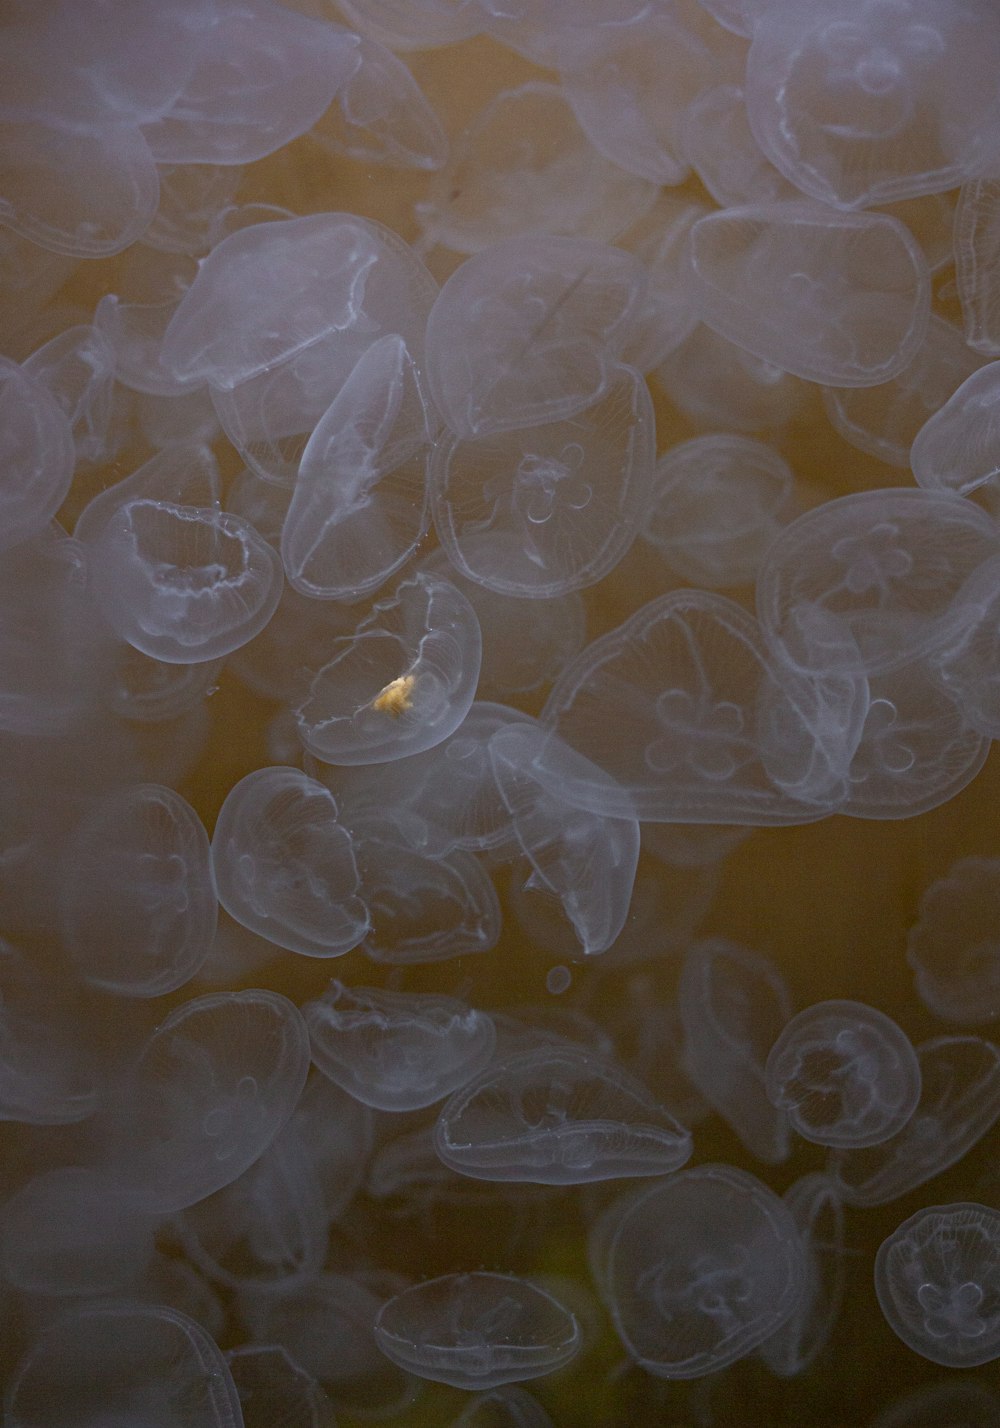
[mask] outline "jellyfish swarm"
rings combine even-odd
[[[992,1386],[915,1381],[932,1364],[974,1370],[998,1358],[994,1135],[1000,1112],[1000,864],[995,834],[1000,688],[1000,10],[986,0],[243,0],[15,0],[0,16],[0,1377],[10,1428],[331,1428],[332,1422],[591,1424],[913,1423],[948,1412],[997,1416]]]

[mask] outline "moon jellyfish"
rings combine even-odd
[[[174,1308],[111,1299],[82,1306],[47,1323],[30,1347],[9,1382],[6,1395],[7,1419],[12,1428],[93,1428],[97,1425],[154,1424],[159,1428],[230,1428],[241,1421],[239,1400],[221,1351],[201,1326]]]
[[[177,989],[193,977],[209,952],[216,929],[217,907],[207,834],[194,809],[173,789],[154,784],[137,784],[106,796],[93,807],[73,833],[67,848],[59,898],[64,942],[82,978],[90,984],[121,996],[156,997]]]
[[[649,501],[654,452],[654,414],[648,389],[639,374],[628,368],[609,368],[606,390],[597,402],[570,418],[463,441],[457,438],[436,445],[432,468],[432,495],[435,525],[448,555],[462,575],[504,595],[539,598],[563,595],[594,584],[612,570],[632,544]]]
[[[90,549],[92,575],[99,607],[117,633],[141,652],[168,662],[188,663],[216,659],[249,641],[267,624],[281,594],[281,565],[276,553],[248,522],[230,513],[145,498],[128,499],[109,519]]]
[[[638,1081],[612,1062],[568,1045],[547,1045],[493,1064],[453,1095],[441,1112],[435,1129],[435,1147],[443,1162],[461,1174],[480,1179],[570,1185],[610,1179],[661,1174],[680,1168],[691,1155],[691,1136]]]
[[[796,610],[814,604],[846,626],[858,648],[845,641],[838,647],[823,645],[814,658],[832,661],[841,669],[861,667],[869,676],[891,672],[948,644],[953,632],[949,613],[952,602],[973,570],[995,553],[996,533],[992,520],[970,501],[948,494],[906,488],[861,491],[823,503],[786,526],[767,553],[757,584],[757,612],[768,639],[788,648],[792,657],[802,658],[795,631]]]
[[[272,767],[254,771],[232,787],[219,813],[212,841],[212,860],[220,903],[237,921],[274,943],[307,957],[341,956],[361,941],[370,925],[369,912],[362,898],[353,835],[340,820],[338,804],[328,789],[296,768]]]
[[[843,1206],[835,1183],[824,1173],[812,1173],[802,1177],[791,1185],[783,1198],[799,1230],[805,1259],[803,1293],[790,1319],[760,1345],[759,1354],[772,1372],[785,1379],[801,1375],[826,1348],[842,1307],[845,1289],[845,1231]]]
[[[314,1279],[321,1271],[328,1248],[329,1222],[317,1161],[294,1115],[271,1143],[265,1152],[234,1181],[187,1209],[174,1222],[175,1233],[187,1257],[215,1283],[230,1289],[267,1293],[286,1293]]]
[[[333,1411],[329,1399],[314,1377],[299,1366],[282,1346],[250,1343],[226,1352],[225,1358],[240,1400],[243,1417],[243,1428],[274,1428],[279,1423],[285,1428],[333,1428]]]
[[[914,973],[917,991],[925,1005],[935,1014],[949,1021],[974,1025],[1000,1016],[1000,859],[975,857],[956,860],[943,878],[929,885],[921,896],[918,919],[907,935],[907,960]]]
[[[145,1044],[128,1081],[117,1118],[113,1166],[126,1184],[152,1211],[174,1211],[192,1205],[234,1181],[263,1154],[295,1110],[309,1067],[308,1033],[298,1009],[281,994],[258,989],[207,995],[182,1004],[165,1019]]]
[[[575,1316],[545,1290],[512,1275],[474,1272],[449,1275],[415,1284],[384,1303],[375,1321],[375,1335],[380,1348],[392,1361],[413,1374],[475,1392],[546,1375],[568,1364],[581,1348],[581,1332]]]
[[[468,712],[475,695],[481,659],[481,635],[473,609],[453,584],[421,573],[401,583],[394,594],[376,603],[351,634],[333,641],[334,656],[315,674],[307,694],[295,712],[305,747],[325,762],[346,765],[387,762],[432,748],[453,733]]]
[[[385,1295],[366,1284],[360,1275],[356,1281],[344,1274],[324,1273],[290,1293],[244,1294],[240,1301],[241,1318],[257,1342],[280,1346],[319,1383],[336,1408],[353,1417],[389,1419],[413,1398],[414,1380],[384,1356],[376,1340],[374,1325]],[[391,1275],[390,1284],[399,1284],[399,1277]]]
[[[83,1296],[90,1298],[127,1290],[139,1280],[153,1252],[156,1223],[115,1176],[79,1166],[65,1166],[37,1174],[20,1187],[0,1211],[0,1260],[7,1283],[24,1293],[45,1296]]]
[[[773,1105],[765,1092],[765,1065],[768,1053],[791,1014],[790,994],[777,968],[765,958],[737,944],[719,938],[694,943],[687,953],[681,974],[678,997],[684,1040],[682,1067],[713,1108],[724,1118],[755,1157],[769,1164],[780,1163],[789,1154],[789,1126],[786,1111]]]
[[[595,811],[621,815],[628,810],[649,821],[761,825],[807,822],[830,811],[843,796],[835,783],[821,788],[808,801],[794,796],[801,763],[811,764],[830,737],[830,718],[807,719],[802,708],[810,691],[796,686],[797,705],[791,698],[792,675],[773,663],[759,626],[740,605],[718,594],[696,590],[676,590],[642,607],[617,629],[590,643],[566,669],[551,691],[541,721],[612,779],[574,785],[574,800]],[[766,758],[769,726],[780,715],[783,728],[777,757]]]
[[[653,477],[654,494],[646,509],[643,534],[673,570],[684,579],[709,588],[736,586],[754,581],[765,552],[791,515],[794,479],[791,469],[777,451],[761,442],[736,435],[718,433],[694,438],[671,447],[658,461]]]
[[[67,1125],[88,1119],[97,1110],[101,1094],[97,1057],[81,1027],[75,987],[71,998],[59,993],[50,978],[41,976],[34,959],[0,938],[0,1120],[37,1125]]]
[[[955,216],[954,249],[956,287],[962,308],[964,330],[968,344],[972,349],[991,357],[1000,356],[1000,306],[996,263],[1000,242],[1000,181],[991,177],[970,179],[961,189]]]
[[[243,1411],[243,1428],[273,1428],[277,1423],[286,1428],[333,1428],[333,1407],[315,1379],[296,1363],[289,1353],[278,1344],[242,1344],[226,1353],[226,1359]]]
[[[481,438],[516,428],[563,420],[597,401],[606,391],[609,364],[618,360],[640,324],[647,283],[643,267],[634,256],[591,239],[530,235],[498,244],[467,260],[445,283],[427,321],[427,368],[431,394],[452,432],[464,439]]]
[[[943,403],[936,404],[931,414],[914,438],[909,455],[914,477],[922,488],[933,491],[940,490],[966,495],[1000,477],[1000,416],[997,409],[1000,398],[1000,362],[992,362],[969,375]]]
[[[908,229],[896,219],[881,213],[842,213],[816,202],[752,205],[721,210],[699,220],[691,230],[691,259],[698,317],[723,336],[784,371],[810,381],[841,387],[877,385],[899,374],[916,355],[926,333],[929,317],[930,280],[926,260]]]
[[[490,739],[490,755],[497,786],[513,821],[513,830],[532,869],[526,886],[557,898],[582,950],[588,956],[606,951],[620,934],[628,914],[639,856],[639,825],[635,818],[620,811],[621,791],[614,788],[613,780],[570,748],[534,724],[522,723],[499,729]],[[577,806],[577,784],[606,789],[615,812],[606,814]]]
[[[432,432],[430,419],[414,362],[402,338],[392,334],[377,341],[364,353],[314,430],[305,447],[281,535],[281,554],[288,579],[301,594],[318,598],[356,600],[381,585],[404,564],[424,534],[427,522],[427,463]]]
[[[428,314],[438,293],[438,285],[412,249],[388,227],[350,214],[324,215],[330,221],[333,252],[328,268],[331,277],[351,249],[360,254],[357,268],[343,278],[350,286],[344,309],[327,327],[322,325],[323,310],[306,312],[306,320],[314,323],[315,339],[231,386],[212,386],[212,403],[224,431],[250,469],[268,481],[294,486],[305,449],[318,425],[324,421],[320,447],[331,434],[331,420],[323,420],[342,389],[374,342],[393,335],[404,343],[409,357],[423,376],[424,338]],[[359,397],[358,380],[372,378],[371,363],[366,363],[355,382],[352,403]],[[295,292],[276,295],[276,300],[294,301]],[[293,266],[287,280],[293,286],[298,280]],[[339,417],[346,417],[345,402],[336,408]],[[260,339],[259,329],[249,327],[250,337]]]
[[[473,1078],[489,1062],[497,1038],[491,1017],[451,997],[362,987],[347,987],[335,979],[321,998],[305,1003],[303,1013],[310,1035],[313,1063],[330,1079],[359,1100],[378,1109],[393,1112],[410,1111],[434,1104]]]
[[[806,1140],[833,1147],[877,1145],[901,1130],[917,1106],[921,1087],[919,1063],[910,1041],[894,1021],[872,1007],[858,1002],[840,1000],[817,1003],[789,1020],[769,1053],[765,1069],[765,1088],[771,1103],[786,1113],[794,1130]]]
[[[1000,1211],[979,1204],[963,1202],[925,1207],[906,1220],[880,1245],[875,1262],[875,1286],[882,1311],[891,1328],[906,1345],[925,1358],[951,1368],[967,1368],[1000,1359]]]
[[[991,1128],[1000,1116],[1000,1050],[990,1042],[975,1036],[940,1036],[916,1046],[921,1076],[921,1094],[916,1108],[900,1132],[875,1146],[835,1150],[829,1162],[830,1171],[846,1204],[867,1207],[887,1204],[925,1183],[959,1161]]]
[[[279,222],[256,224],[225,237],[200,264],[197,278],[183,298],[165,334],[161,359],[172,376],[189,384],[208,383],[222,389],[235,387],[312,345],[331,332],[350,329],[364,300],[366,277],[378,259],[378,247],[363,222],[350,215],[325,213]],[[255,296],[252,305],[245,300],[251,290]]]
[[[627,1353],[646,1371],[662,1378],[691,1379],[721,1370],[756,1348],[791,1317],[802,1293],[805,1274],[803,1250],[795,1221],[784,1203],[755,1176],[727,1165],[705,1165],[667,1177],[649,1189],[625,1200],[608,1230],[602,1274],[604,1297]]]
[[[480,252],[503,240],[525,234],[549,233],[611,241],[645,214],[656,196],[654,187],[594,150],[581,130],[563,86],[534,81],[498,93],[462,130],[449,159],[416,212],[426,233],[437,243],[463,253]]]
[[[14,547],[41,532],[55,515],[69,491],[76,458],[72,427],[42,378],[33,374],[30,366],[23,366],[0,356],[0,548]]]
[[[783,1],[758,7],[747,67],[747,104],[753,132],[765,153],[798,189],[839,208],[866,208],[907,197],[954,188],[993,152],[999,112],[994,73],[1000,50],[1000,25],[991,9],[971,0],[905,0],[887,7],[876,0],[826,0],[822,7]]]
[[[486,868],[471,854],[455,847],[444,853],[434,838],[427,847],[415,846],[391,815],[360,817],[353,820],[362,890],[372,920],[364,938],[364,951],[375,961],[398,965],[421,964],[490,951],[500,938],[501,910],[497,894]]]

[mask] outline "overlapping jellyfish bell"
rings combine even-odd
[[[303,595],[324,599],[356,600],[380,586],[402,567],[425,533],[428,517],[427,468],[435,424],[415,364],[402,337],[391,334],[379,339],[364,353],[312,433],[303,452],[281,536],[282,559],[290,583]]]
[[[608,775],[538,724],[525,722],[501,728],[490,738],[489,749],[496,785],[510,815],[515,836],[531,868],[527,886],[556,897],[585,955],[603,952],[616,940],[628,916],[639,853],[639,825],[622,792]],[[606,793],[607,808],[594,807],[594,790]]]
[[[315,674],[308,692],[296,710],[299,732],[307,748],[325,762],[346,765],[385,762],[432,748],[453,733],[465,717],[474,698],[481,659],[481,635],[472,607],[451,583],[419,573],[401,583],[393,594],[379,601],[358,624],[355,633],[336,640],[331,659]]]
[[[630,367],[609,366],[603,396],[571,417],[467,440],[454,437],[436,443],[431,468],[431,488],[435,525],[450,559],[463,576],[501,594],[525,598],[551,598],[593,585],[612,570],[632,544],[649,503],[655,448],[655,425],[652,404],[644,379]]]
[[[585,408],[605,393],[610,367],[645,328],[643,311],[648,279],[642,266],[634,256],[590,239],[532,234],[497,244],[467,260],[445,283],[427,321],[427,375],[433,399],[451,431],[463,438],[483,437],[514,428],[561,420]]]
[[[475,1272],[426,1280],[403,1291],[382,1305],[374,1324],[378,1346],[392,1361],[411,1373],[466,1389],[480,1390],[545,1375],[569,1363],[581,1347],[581,1331],[575,1316],[554,1297],[530,1281],[506,1274]]]
[[[354,836],[341,822],[337,801],[324,786],[293,767],[268,767],[252,772],[230,789],[217,818],[212,843],[212,862],[220,902],[233,918],[277,945],[309,957],[337,957],[356,946],[370,926],[369,912],[360,895]]]
[[[755,0],[753,36],[747,67],[747,105],[754,134],[767,156],[799,189],[824,203],[844,208],[867,207],[907,197],[950,189],[981,169],[995,149],[1000,110],[995,64],[1000,53],[1000,22],[993,7],[978,0],[825,0],[821,6],[783,0],[760,7]]]
[[[720,334],[782,370],[811,381],[837,386],[872,386],[895,377],[913,359],[925,335],[929,318],[930,284],[926,258],[906,226],[888,214],[841,212],[821,203],[804,201],[726,208],[702,218],[691,231],[691,258],[697,316]]]
[[[838,776],[844,732],[838,720],[830,748],[830,723],[809,712],[807,695],[816,693],[798,680],[795,700],[785,690],[791,676],[770,656],[760,628],[742,607],[721,596],[705,591],[680,590],[647,604],[617,629],[588,645],[557,680],[543,712],[543,723],[612,780],[575,781],[572,796],[582,808],[627,817],[632,810],[645,820],[763,825],[811,821],[833,810],[845,795]],[[776,708],[783,712],[783,755],[772,758]],[[833,771],[812,776],[811,766],[818,747]]]

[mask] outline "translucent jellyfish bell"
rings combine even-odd
[[[645,381],[631,368],[610,367],[604,396],[572,418],[499,433],[470,441],[456,438],[436,444],[432,467],[432,494],[435,524],[442,543],[461,574],[505,595],[536,598],[559,596],[596,583],[616,565],[630,547],[649,502],[655,444],[653,407]]]
[[[380,586],[406,562],[425,532],[427,521],[427,465],[433,426],[416,367],[402,337],[390,334],[374,343],[363,355],[311,435],[304,450],[281,536],[282,560],[290,582],[301,594],[318,598],[355,600]]]
[[[808,821],[832,810],[841,794],[834,788],[820,790],[812,804],[794,797],[800,756],[809,761],[829,735],[829,719],[815,733],[781,681],[787,678],[771,661],[759,626],[740,605],[717,594],[698,590],[677,590],[642,607],[617,629],[592,642],[565,669],[548,698],[541,721],[606,775],[605,780],[577,778],[572,797],[582,807],[618,817],[634,812],[649,821],[765,825]],[[765,757],[771,730],[764,711],[779,707],[784,727],[779,760]]]
[[[234,919],[276,944],[307,957],[341,956],[359,943],[370,925],[369,913],[359,893],[359,878],[352,834],[340,821],[338,803],[324,786],[292,767],[272,767],[251,772],[231,789],[219,813],[212,840],[213,869],[220,902]]]
[[[790,1020],[769,1053],[765,1069],[765,1087],[772,1104],[786,1112],[793,1128],[806,1140],[829,1146],[860,1146],[878,1144],[901,1130],[917,1106],[921,1086],[919,1062],[909,1039],[892,1019],[864,1003],[839,1000],[816,1003]]]
[[[462,1174],[478,1179],[556,1185],[575,1185],[610,1179],[661,1174],[680,1168],[691,1155],[691,1136],[638,1081],[613,1063],[566,1044],[562,1046],[549,1045],[514,1056],[489,1067],[454,1094],[441,1111],[435,1130],[435,1149],[446,1165]]]
[[[916,1046],[921,1075],[921,1093],[919,1103],[902,1130],[879,1145],[833,1151],[829,1169],[846,1204],[877,1207],[900,1197],[954,1165],[993,1126],[1000,1114],[1000,1050],[987,1040],[973,1036],[940,1036]]]
[[[0,118],[0,222],[44,249],[78,258],[101,258],[122,252],[139,239],[155,215],[160,188],[154,157],[140,129],[128,122],[110,122],[96,115],[87,125],[37,119],[29,123],[12,123]]]
[[[828,0],[821,8],[780,0],[764,6],[754,29],[747,70],[748,109],[757,140],[773,162],[797,187],[824,202],[847,208],[872,206],[901,198],[952,188],[982,165],[994,148],[999,113],[994,71],[1000,52],[1000,25],[992,9],[970,0],[911,0],[889,6],[870,0]]]
[[[436,243],[461,252],[477,252],[519,234],[545,232],[610,241],[641,217],[655,199],[655,188],[596,152],[579,126],[564,90],[558,85],[532,82],[498,94],[464,129],[450,159],[416,211],[428,235]]]
[[[765,1091],[765,1067],[768,1051],[791,1014],[790,994],[777,968],[769,960],[739,945],[718,938],[694,943],[687,952],[681,975],[678,999],[684,1038],[683,1069],[717,1113],[723,1117],[757,1159],[773,1165],[785,1159],[789,1151],[789,1126],[786,1111],[772,1104]]]
[[[248,164],[270,155],[310,129],[323,115],[356,66],[356,38],[331,24],[312,20],[270,0],[226,0],[217,10],[200,46],[196,66],[173,106],[143,129],[158,162],[174,164]]]
[[[365,223],[349,215],[328,213],[244,227],[221,241],[200,264],[197,277],[182,300],[164,336],[162,355],[163,366],[177,379],[189,384],[207,383],[223,389],[232,388],[314,344],[331,332],[350,329],[364,301],[367,277],[378,258],[377,246]],[[255,301],[246,303],[251,290]]]
[[[303,1011],[310,1034],[313,1061],[325,1075],[364,1103],[381,1110],[395,1112],[414,1110],[434,1104],[474,1077],[489,1062],[497,1038],[492,1018],[451,997],[426,993],[395,992],[381,988],[347,987],[334,979],[322,998],[305,1004]]]
[[[0,549],[16,546],[40,533],[55,515],[69,491],[76,459],[72,428],[56,400],[39,376],[5,357],[0,359]]]
[[[119,1299],[84,1305],[47,1323],[22,1359],[7,1387],[6,1404],[10,1428],[96,1428],[96,1424],[170,1428],[230,1428],[241,1421],[239,1399],[221,1352],[206,1330],[185,1314],[164,1305],[148,1305]]]
[[[726,1165],[705,1165],[667,1177],[645,1192],[626,1199],[608,1228],[602,1273],[604,1297],[628,1354],[647,1371],[661,1378],[692,1379],[720,1370],[754,1350],[792,1315],[804,1285],[805,1263],[798,1231],[789,1209],[755,1176]]]
[[[395,593],[378,602],[353,633],[334,642],[335,655],[314,675],[308,694],[295,711],[302,742],[319,758],[333,764],[357,764],[386,762],[429,749],[446,739],[461,723],[474,700],[481,659],[481,635],[473,609],[453,584],[419,573],[400,584]]]
[[[683,579],[712,589],[752,582],[767,549],[792,512],[794,478],[790,467],[775,449],[751,438],[720,433],[696,437],[668,449],[657,463],[653,478],[654,494],[645,511],[644,536]]]
[[[158,996],[177,989],[193,977],[208,954],[215,934],[217,907],[207,834],[194,809],[173,789],[153,784],[137,784],[102,798],[77,827],[68,846],[59,897],[64,943],[84,981],[122,996]]]
[[[89,549],[96,597],[106,618],[120,636],[142,652],[165,662],[189,663],[216,659],[249,641],[266,625],[280,598],[282,580],[280,561],[275,551],[245,519],[216,509],[138,497],[127,500],[111,515]]]
[[[333,1421],[333,1411],[329,1399],[314,1377],[299,1366],[288,1352],[280,1346],[250,1343],[229,1351],[225,1357],[241,1402],[244,1428],[272,1428],[279,1422],[286,1428],[329,1428]]]
[[[923,489],[952,491],[964,496],[1000,476],[1000,362],[991,362],[966,378],[933,413],[917,433],[910,449],[910,461],[915,479]]]
[[[907,935],[907,960],[914,973],[918,994],[931,1012],[949,1021],[973,1025],[1000,1017],[1000,859],[975,857],[956,860],[943,877],[929,885],[921,895],[918,918]]]
[[[445,283],[427,321],[427,374],[432,396],[451,430],[460,437],[475,438],[514,428],[561,420],[588,406],[605,393],[609,363],[618,360],[640,327],[648,282],[641,263],[630,254],[589,239],[530,234],[498,244],[467,260]]]
[[[980,1204],[963,1202],[925,1207],[903,1222],[880,1246],[875,1261],[875,1286],[882,1311],[891,1328],[908,1346],[923,1357],[951,1368],[968,1368],[1000,1359],[1000,1211]]]
[[[1000,251],[1000,180],[992,177],[969,180],[962,188],[955,216],[954,249],[957,289],[962,308],[964,330],[970,348],[991,357],[1000,356],[1000,288],[997,281],[997,258]]]
[[[930,284],[926,259],[907,228],[895,218],[875,213],[841,213],[818,203],[794,202],[723,209],[700,220],[691,231],[691,252],[698,316],[720,334],[781,369],[808,380],[836,386],[869,386],[884,382],[901,372],[917,353],[928,325]]]
[[[277,992],[253,990],[205,995],[183,1004],[170,1014],[147,1041],[133,1070],[119,1114],[114,1166],[125,1183],[151,1210],[174,1211],[193,1205],[236,1179],[265,1152],[293,1112],[304,1085],[309,1064],[308,1032],[296,1007]]]
[[[437,283],[409,245],[384,225],[349,214],[326,214],[330,259],[317,258],[329,271],[330,293],[315,292],[321,310],[301,312],[294,266],[273,294],[274,302],[289,307],[314,338],[230,385],[212,387],[212,402],[224,430],[249,467],[267,480],[293,486],[307,445],[321,422],[323,444],[336,434],[334,419],[325,415],[374,343],[392,335],[406,343],[405,386],[412,386],[417,371],[423,373],[424,338],[428,315],[438,293]],[[379,348],[353,379],[351,395],[336,408],[338,420],[355,422],[363,410],[378,418],[380,385],[387,383],[390,396],[394,385],[392,348]],[[409,392],[403,409],[404,421],[415,419],[413,391]],[[250,325],[242,328],[250,342],[259,343],[260,334]],[[336,304],[337,319],[323,324],[322,314]],[[283,310],[274,316],[279,327],[286,321]],[[245,324],[245,314],[236,312],[231,320]]]
[[[947,644],[954,628],[948,611],[970,574],[996,551],[995,524],[973,503],[954,496],[905,488],[863,491],[825,502],[786,526],[767,553],[757,584],[757,611],[768,640],[784,646],[800,666],[805,659],[795,632],[795,611],[814,603],[846,626],[853,638],[836,649],[826,644],[811,662],[824,658],[839,669],[859,664],[869,676],[890,672]]]
[[[490,739],[490,757],[499,793],[512,818],[514,833],[532,869],[527,886],[557,897],[585,955],[606,951],[621,932],[628,914],[639,855],[639,824],[610,777],[562,742],[534,724],[522,723],[499,729]],[[589,797],[578,801],[577,788],[606,791],[609,808],[603,813]]]
[[[923,343],[911,363],[895,377],[874,387],[823,388],[823,405],[832,426],[851,445],[905,471],[911,465],[911,448],[929,414],[942,406],[979,365],[979,359],[970,351],[960,330],[932,313]],[[943,481],[936,486],[928,482],[926,489],[955,489]]]
[[[424,1378],[475,1391],[543,1376],[569,1363],[581,1347],[581,1332],[575,1316],[546,1291],[512,1275],[477,1272],[448,1275],[414,1285],[383,1304],[375,1322],[376,1339],[383,1352],[401,1367]]]

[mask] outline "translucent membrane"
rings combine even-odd
[[[906,226],[886,215],[839,213],[819,203],[791,202],[726,209],[701,219],[690,233],[697,315],[722,335],[779,368],[809,380],[842,386],[871,386],[897,376],[915,355],[926,332],[929,306],[929,277],[925,258]]]
[[[875,0],[838,0],[816,7],[781,0],[760,8],[747,66],[748,108],[756,136],[765,152],[796,186],[818,199],[849,209],[952,188],[981,165],[995,144],[998,103],[992,68],[1000,49],[1000,25],[994,12],[973,0],[912,0],[888,7]]]
[[[282,995],[266,990],[211,994],[185,1003],[167,1017],[143,1047],[118,1116],[115,1169],[147,1207],[163,1212],[194,1204],[238,1178],[265,1150],[294,1111],[305,1081],[309,1058],[307,1030],[297,1009]]]
[[[807,1140],[835,1146],[877,1145],[902,1129],[918,1104],[921,1084],[918,1059],[907,1037],[890,1018],[861,1002],[833,1001],[816,1004],[789,1020],[770,1052],[765,1069],[765,1086],[771,1103],[786,1111],[794,1129]]]
[[[392,595],[380,600],[352,634],[335,640],[333,657],[316,673],[306,697],[295,711],[300,734],[307,747],[325,762],[348,765],[389,761],[429,749],[453,733],[467,713],[474,697],[481,659],[481,634],[472,608],[455,587],[445,581],[419,574],[403,582]]]
[[[113,1299],[83,1306],[49,1322],[29,1348],[6,1392],[7,1412],[11,1422],[23,1428],[88,1428],[91,1424],[141,1421],[179,1428],[234,1428],[240,1421],[239,1399],[220,1350],[202,1327],[186,1315],[164,1305],[149,1305]]]
[[[378,341],[364,354],[313,431],[304,450],[281,535],[281,551],[286,574],[297,591],[310,597],[354,600],[380,586],[406,562],[423,535],[427,524],[426,471],[432,424],[413,360],[402,338],[392,334]]]
[[[337,802],[325,787],[296,769],[275,767],[250,773],[230,791],[216,821],[212,844],[212,863],[220,901],[232,917],[268,940],[305,956],[339,956],[358,944],[369,926],[369,914],[361,897],[352,834],[340,821]]]
[[[463,576],[505,595],[534,598],[563,595],[597,582],[621,560],[633,540],[647,504],[654,453],[654,418],[647,387],[638,374],[627,368],[612,369],[605,394],[596,404],[568,419],[501,433],[472,441],[453,440],[436,445],[432,467],[432,490],[435,525],[449,556]]]
[[[801,1294],[804,1276],[803,1252],[795,1222],[785,1205],[753,1175],[725,1165],[706,1165],[674,1175],[614,1207],[608,1223],[603,1271],[607,1299],[626,1352],[649,1372],[664,1378],[690,1379],[725,1367],[761,1344],[790,1317]]]
[[[652,1098],[645,1088],[616,1065],[568,1048],[544,1048],[497,1062],[454,1094],[442,1110],[435,1131],[435,1149],[447,1165],[463,1174],[482,1179],[563,1185],[662,1173],[680,1168],[690,1156],[691,1142],[688,1132]]]
[[[1000,1358],[1000,1212],[983,1205],[966,1202],[923,1208],[907,1220],[882,1243],[875,1260],[875,1284],[880,1306],[891,1327],[908,1346],[924,1357],[952,1368],[976,1366]]]
[[[349,988],[334,980],[321,999],[305,1004],[304,1013],[310,1032],[313,1061],[325,1075],[364,1103],[386,1111],[409,1111],[433,1104],[473,1077],[490,1060],[497,1036],[490,1018],[452,998],[409,993],[395,993],[375,988]]]
[[[462,1388],[479,1390],[542,1376],[568,1363],[580,1348],[580,1329],[574,1316],[544,1290],[513,1276],[479,1272],[441,1277],[409,1288],[383,1305],[375,1322],[378,1345],[395,1362],[413,1373]]]
[[[173,789],[151,785],[135,785],[101,800],[77,828],[69,844],[61,898],[63,939],[82,977],[92,985],[126,996],[157,996],[176,989],[193,977],[207,956],[215,933],[217,907],[207,834],[193,809]]]

